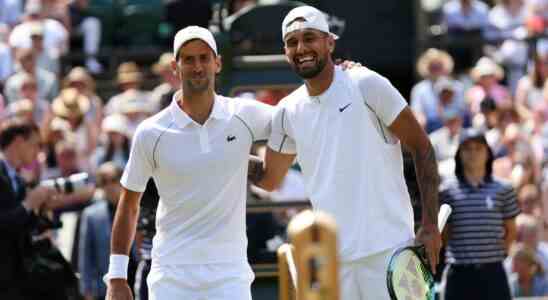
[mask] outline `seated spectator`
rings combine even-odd
[[[544,270],[545,270],[534,251],[526,246],[517,244],[512,251],[513,264],[512,265],[512,270],[515,276],[512,277],[510,281],[510,285],[513,297],[535,297],[548,296],[548,280],[545,275]]]
[[[20,49],[16,52],[17,68],[17,72],[7,79],[4,89],[4,95],[8,103],[13,102],[22,97],[20,93],[22,81],[26,76],[30,75],[34,77],[36,81],[38,90],[38,98],[44,99],[50,102],[58,95],[58,81],[55,74],[39,68],[36,64],[36,54],[30,49]]]
[[[512,105],[511,96],[507,88],[498,82],[504,78],[504,70],[491,59],[487,57],[482,57],[476,64],[470,73],[471,76],[475,83],[475,85],[466,92],[466,101],[472,114],[477,114],[480,110],[480,104],[484,99],[489,98],[493,99],[498,107],[508,107]]]
[[[23,74],[19,95],[22,97],[16,101],[9,104],[8,107],[8,112],[13,112],[14,114],[17,110],[24,109],[31,109],[30,112],[33,122],[39,125],[39,126],[43,126],[48,119],[51,118],[51,113],[50,103],[45,100],[38,97],[38,90],[37,83],[34,77],[28,74]],[[18,102],[24,100],[29,104],[21,104]]]
[[[427,118],[427,132],[431,132],[442,127],[445,121],[445,113],[449,111],[454,114],[458,114],[462,121],[469,124],[468,117],[463,100],[459,92],[458,83],[446,77],[442,77],[437,80],[434,86],[434,89],[438,98],[438,105],[434,115],[433,113],[428,120]]]
[[[5,37],[8,32],[8,27],[4,24],[0,23],[0,89],[2,89],[4,83],[7,79],[13,72],[13,65],[12,52],[10,48],[5,41]]]
[[[530,112],[535,107],[544,101],[543,89],[545,83],[548,78],[548,53],[545,53],[537,51],[537,55],[535,55],[528,73],[519,80],[516,91],[515,100],[516,105],[521,111]]]
[[[540,194],[539,188],[533,184],[529,184],[522,187],[519,191],[517,200],[521,211],[521,215],[526,215],[531,216],[537,218],[541,225],[543,221],[542,218],[542,214]]]
[[[495,101],[491,98],[487,97],[481,101],[480,106],[480,111],[473,116],[472,121],[472,126],[480,130],[485,132],[497,127],[498,123],[499,113],[498,115],[497,105]],[[491,142],[490,142],[488,137],[488,142],[493,146]]]
[[[153,113],[152,106],[148,97],[148,95],[139,94],[136,90],[131,90],[123,94],[124,98],[120,98],[120,103],[117,109],[117,113],[124,115],[128,119],[129,123],[129,131],[132,136],[136,129],[139,124]]]
[[[28,99],[22,99],[10,104],[8,107],[8,109],[10,117],[15,117],[23,119],[28,122],[33,122],[33,116],[34,106],[32,102]]]
[[[518,189],[523,185],[528,183],[537,184],[540,180],[539,166],[535,159],[530,144],[517,123],[514,123],[506,127],[501,142],[501,147],[498,152],[498,157],[493,164],[493,172],[497,177],[511,181],[514,187]]]
[[[489,7],[484,2],[477,0],[451,0],[444,4],[442,11],[443,15],[443,23],[446,25],[449,32],[459,32],[477,30],[483,30],[485,29],[488,18]]]
[[[155,74],[161,77],[162,83],[153,89],[151,93],[151,100],[154,106],[155,106],[154,111],[159,111],[166,107],[171,103],[173,95],[180,87],[180,82],[177,76],[173,72],[171,65],[172,59],[173,61],[173,56],[171,52],[168,52],[161,55],[158,61],[154,64],[152,69]]]
[[[4,0],[0,2],[0,24],[5,24],[12,28],[19,23],[22,14],[23,2],[22,0]]]
[[[90,101],[90,105],[89,109],[86,114],[86,118],[93,121],[98,131],[100,129],[103,116],[103,102],[101,98],[97,95],[96,90],[95,81],[85,68],[81,67],[74,67],[66,76],[63,83],[63,88],[74,88],[84,95],[87,96]]]
[[[60,69],[60,64],[58,55],[54,54],[55,53],[44,48],[43,41],[44,36],[43,27],[41,23],[35,22],[30,26],[30,34],[32,42],[31,50],[35,53],[37,59],[36,63],[37,67],[48,71],[56,75],[59,75]]]
[[[528,32],[529,36],[534,37],[546,37],[546,20],[548,20],[548,3],[544,0],[528,0],[527,5],[527,16],[526,25]]]
[[[10,46],[16,49],[28,49],[32,47],[31,31],[33,24],[40,23],[43,28],[43,46],[53,57],[58,58],[68,51],[68,33],[65,27],[57,20],[49,19],[44,17],[44,11],[40,0],[27,0],[25,7],[25,15],[21,24],[17,25],[12,31],[9,38],[9,42]]]
[[[80,292],[86,299],[105,299],[106,291],[106,286],[102,279],[103,275],[107,273],[110,253],[110,245],[112,226],[121,189],[120,180],[123,169],[119,166],[110,162],[101,165],[96,173],[96,180],[99,191],[95,193],[92,200],[93,204],[85,208],[81,216],[80,233],[78,244],[78,256],[79,260],[78,267],[80,275]],[[134,249],[132,249],[132,254],[135,254]]]
[[[439,78],[450,76],[453,69],[453,61],[450,55],[444,51],[432,48],[427,50],[419,59],[417,63],[417,71],[423,80],[416,84],[411,91],[411,107],[421,125],[429,132],[433,131],[438,125],[427,124],[434,119],[439,115],[440,100],[438,91],[436,91],[434,86]],[[452,81],[453,84],[451,88],[456,99],[455,103],[462,103],[462,87],[458,82]]]
[[[72,0],[68,7],[68,12],[70,25],[69,30],[72,36],[83,36],[83,49],[86,56],[85,67],[93,74],[97,74],[103,72],[103,67],[97,59],[98,52],[100,48],[102,29],[101,23],[99,19],[90,15],[87,11],[89,4],[89,0]]]
[[[526,121],[525,127],[530,136],[529,140],[533,149],[536,160],[541,163],[545,162],[548,158],[547,154],[548,146],[548,105],[538,105],[532,112],[532,117]]]
[[[475,60],[481,55],[482,49],[482,36],[487,24],[489,7],[484,2],[477,0],[450,0],[442,7],[442,24],[447,28],[447,32],[449,43],[449,52],[455,58],[458,63],[456,67],[457,74],[472,65]]]
[[[515,92],[518,80],[524,75],[524,71],[528,60],[528,45],[524,40],[526,32],[525,26],[526,12],[526,6],[523,0],[502,0],[489,11],[488,25],[486,33],[486,39],[497,47],[493,55],[494,59],[503,65],[507,71],[507,81],[512,92]]]
[[[453,159],[455,155],[459,145],[460,132],[463,124],[462,117],[459,111],[447,107],[442,113],[442,117],[444,124],[442,127],[429,134],[429,137],[436,154],[436,159],[438,162],[438,169],[442,178],[448,178],[454,174],[454,170],[455,164]]]
[[[105,114],[110,114],[121,113],[121,106],[126,102],[134,102],[150,107],[147,109],[151,110],[153,105],[150,101],[150,93],[145,91],[141,90],[143,76],[138,66],[135,62],[126,62],[119,65],[117,72],[117,82],[119,87],[122,92],[110,98],[105,107]]]
[[[84,171],[88,171],[90,167],[89,157],[95,150],[97,143],[97,132],[93,123],[85,118],[85,113],[89,110],[90,104],[89,98],[84,95],[79,93],[76,89],[69,88],[63,90],[60,94],[54,101],[52,105],[52,109],[55,116],[68,121],[71,126],[71,131],[74,135],[77,152],[77,159],[79,168]]]
[[[71,175],[83,172],[84,170],[79,167],[77,156],[77,145],[70,137],[69,139],[60,141],[55,145],[55,154],[57,165],[56,169],[49,170],[44,174],[43,179],[48,179],[62,177],[67,177]],[[61,194],[57,196],[57,201],[46,208],[51,210],[64,209],[69,209],[73,207],[78,207],[88,202],[92,197],[95,189],[92,185],[74,192],[68,194]]]
[[[42,158],[43,171],[41,176],[44,178],[53,178],[59,174],[55,151],[55,146],[60,142],[64,140],[73,140],[70,124],[66,120],[59,118],[55,118],[42,128],[41,133],[43,137],[43,148],[44,154]]]
[[[131,142],[131,136],[128,119],[124,115],[116,114],[112,114],[105,118],[102,123],[102,141],[100,147],[98,147],[92,157],[93,164],[92,168],[96,169],[97,167],[106,162],[112,162],[122,168],[124,168],[129,158],[129,153]]]

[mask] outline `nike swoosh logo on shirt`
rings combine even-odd
[[[348,103],[348,104],[344,106],[339,108],[339,111],[342,112],[353,103]]]

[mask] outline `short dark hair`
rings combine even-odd
[[[40,134],[39,128],[37,124],[31,121],[25,119],[17,118],[11,118],[0,123],[0,149],[3,150],[9,146],[15,139],[16,137],[21,136],[25,139],[27,139],[34,133]]]

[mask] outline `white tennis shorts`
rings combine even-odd
[[[341,300],[390,300],[387,285],[386,276],[389,260],[396,248],[392,248],[370,256],[360,259],[354,261],[341,263],[339,273]]]
[[[152,265],[151,270],[147,278],[150,300],[236,300],[251,300],[251,294],[250,287],[254,277],[252,270],[247,262],[240,263],[226,263],[168,266],[158,266]]]

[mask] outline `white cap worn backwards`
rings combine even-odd
[[[178,31],[174,39],[173,49],[173,53],[174,57],[178,58],[178,53],[181,47],[187,42],[194,39],[199,39],[205,42],[213,51],[217,55],[218,55],[216,42],[211,32],[207,29],[202,27],[196,26],[188,26]]]
[[[329,26],[325,14],[319,10],[311,6],[301,6],[291,10],[286,16],[283,21],[282,26],[282,39],[284,39],[287,34],[297,30],[308,29],[315,29],[331,35],[334,39],[338,39],[338,36],[334,34],[329,31]],[[298,19],[303,19],[303,22],[293,22]]]

